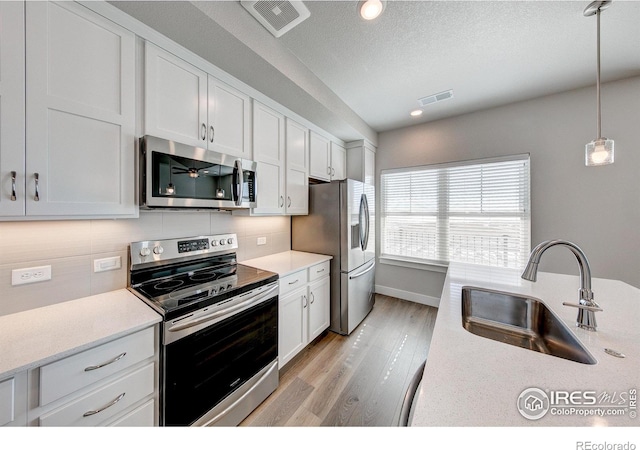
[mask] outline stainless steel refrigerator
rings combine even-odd
[[[375,188],[355,180],[348,179],[341,181],[310,185],[309,192],[309,214],[305,216],[293,216],[292,221],[292,250],[311,252],[333,256],[331,263],[331,319],[330,330],[345,335],[350,334],[362,321],[374,306],[375,266]]]

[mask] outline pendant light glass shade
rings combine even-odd
[[[585,166],[595,166],[611,164],[614,162],[614,141],[606,138],[600,138],[585,145]]]
[[[597,114],[597,138],[585,145],[585,166],[597,166],[611,164],[614,162],[614,141],[601,136],[601,110],[600,87],[600,17],[601,11],[609,7],[612,1],[593,1],[584,11],[584,16],[589,16],[596,15],[597,23],[597,71],[596,76]]]

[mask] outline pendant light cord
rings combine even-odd
[[[601,11],[599,7],[596,12],[597,24],[597,69],[596,80],[597,112],[597,140],[601,139],[601,108],[600,85],[600,17]]]

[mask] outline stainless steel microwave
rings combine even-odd
[[[141,208],[201,208],[228,209],[251,208],[256,206],[256,162],[215,152],[205,149],[147,135],[140,139],[141,199]]]

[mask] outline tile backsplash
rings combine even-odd
[[[139,219],[12,222],[0,222],[0,316],[127,287],[128,259],[128,246],[130,242],[223,233],[237,233],[239,247],[237,251],[239,261],[290,250],[290,217],[253,217],[231,214],[227,212],[179,212],[141,211]],[[17,286],[11,286],[11,270],[45,265],[52,265],[52,280]],[[93,269],[93,260],[120,255],[121,269],[96,273]],[[266,244],[257,246],[257,237],[266,237]]]

